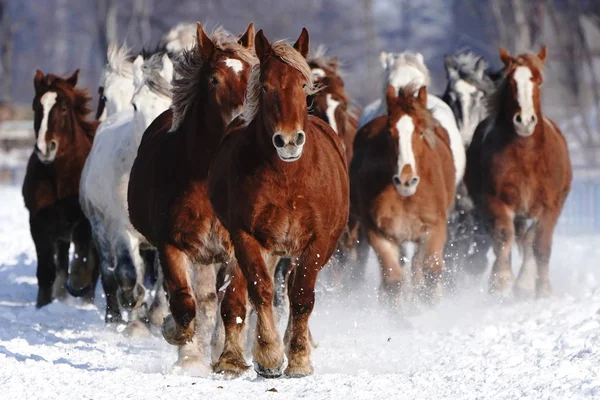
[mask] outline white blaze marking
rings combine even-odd
[[[232,59],[228,58],[229,59],[225,59],[225,64],[230,68],[237,74],[238,74],[244,70],[242,61],[236,59]]]
[[[399,144],[398,167],[398,173],[402,173],[402,168],[407,164],[411,166],[414,174],[417,174],[415,157],[412,145],[412,139],[415,127],[412,119],[409,115],[405,115],[400,118],[396,124],[396,128],[399,134]]]
[[[326,74],[324,70],[320,68],[315,68],[311,70],[312,74],[315,79],[322,79],[326,77]]]
[[[533,82],[531,81],[532,75],[531,71],[528,67],[520,66],[515,69],[513,77],[517,85],[517,98],[521,111],[522,124],[527,124],[531,119],[535,112],[533,101]]]
[[[37,142],[37,146],[41,153],[44,154],[46,153],[46,135],[48,127],[48,120],[50,112],[52,108],[56,103],[57,93],[50,91],[41,96],[40,102],[42,106],[43,110],[43,114],[41,124],[38,133]]]
[[[340,102],[333,99],[331,94],[327,94],[326,97],[326,105],[327,103],[326,115],[328,119],[330,125],[335,132],[338,133],[337,123],[335,117],[335,111],[338,106]]]

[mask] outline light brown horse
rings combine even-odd
[[[571,186],[572,172],[566,142],[557,125],[541,113],[541,89],[546,51],[545,47],[537,54],[523,54],[513,58],[504,49],[500,49],[500,57],[505,66],[504,78],[490,100],[490,116],[479,125],[467,154],[467,172],[465,179],[469,192],[482,213],[491,236],[496,257],[489,283],[490,292],[502,291],[511,287],[514,281],[510,260],[512,246],[516,239],[523,251],[523,264],[514,288],[517,295],[528,296],[536,291],[538,297],[550,296],[549,263],[554,229]],[[528,220],[533,223],[527,227]]]
[[[258,61],[253,52],[254,28],[252,23],[240,41],[218,29],[210,39],[198,23],[197,32],[197,45],[190,51],[184,52],[183,57],[175,67],[175,73],[180,76],[173,84],[173,110],[166,111],[154,120],[145,132],[131,171],[128,193],[129,214],[133,225],[158,251],[171,313],[163,322],[163,335],[169,343],[179,346],[179,365],[204,373],[210,370],[210,344],[217,315],[216,264],[230,262],[233,257],[233,250],[228,233],[215,216],[208,197],[208,175],[209,165],[228,124],[242,105],[251,67]]]
[[[92,302],[98,276],[97,255],[91,239],[90,225],[79,205],[79,182],[84,163],[91,148],[98,122],[85,119],[90,112],[88,105],[90,99],[85,91],[76,88],[79,69],[67,79],[51,74],[44,75],[39,69],[34,78],[35,96],[33,102],[36,142],[34,150],[29,160],[22,190],[25,204],[30,213],[30,230],[36,249],[38,263],[37,274],[39,289],[36,304],[38,308],[50,303],[55,296],[62,299],[68,290],[74,296],[86,295]],[[69,275],[69,247],[72,242],[76,248]]]
[[[436,300],[439,294],[444,263],[443,250],[446,240],[447,218],[454,199],[455,187],[455,170],[447,133],[427,108],[427,94],[425,85],[420,88],[416,97],[414,88],[401,88],[397,96],[394,87],[390,85],[387,90],[388,115],[377,117],[360,130],[355,140],[354,155],[350,170],[352,209],[358,216],[367,233],[368,240],[376,253],[381,265],[382,281],[381,291],[382,299],[393,305],[399,304],[406,278],[400,264],[400,246],[407,241],[415,242],[418,247],[413,260],[412,283],[416,293],[428,302]]]
[[[261,29],[256,35],[255,44],[260,63],[252,72],[243,114],[231,126],[214,159],[209,178],[210,200],[219,218],[230,233],[239,266],[243,274],[234,273],[222,304],[226,336],[225,350],[217,364],[220,370],[238,374],[244,364],[241,338],[248,296],[257,313],[256,338],[253,351],[255,369],[261,376],[272,377],[281,375],[284,358],[283,346],[275,325],[272,307],[273,299],[273,259],[279,256],[290,257],[293,261],[289,279],[290,316],[285,338],[288,357],[287,376],[305,376],[313,373],[310,357],[311,346],[308,320],[315,303],[315,285],[318,273],[332,255],[348,217],[349,192],[346,163],[341,139],[324,121],[308,114],[306,96],[313,91],[312,74],[306,61],[309,45],[308,32],[304,28],[294,46],[281,42],[270,44]]]

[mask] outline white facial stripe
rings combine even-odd
[[[314,79],[322,79],[326,77],[326,74],[324,70],[320,68],[315,68],[311,70]]]
[[[464,97],[469,97],[478,90],[477,89],[477,88],[471,84],[461,79],[455,82],[454,88],[459,95],[459,96]]]
[[[399,134],[399,144],[398,167],[398,173],[400,174],[404,166],[408,164],[412,167],[413,173],[417,174],[415,157],[412,145],[412,139],[415,127],[412,119],[409,115],[405,115],[400,118],[396,124],[396,128]]]
[[[41,123],[38,134],[37,141],[37,146],[42,154],[46,154],[46,135],[48,127],[48,120],[50,112],[53,107],[56,104],[57,94],[58,93],[50,91],[41,96],[40,102],[42,106],[43,112]]]
[[[238,74],[243,71],[244,67],[242,61],[241,61],[237,59],[233,59],[227,58],[229,59],[225,59],[225,64],[230,68],[237,74]]]
[[[475,86],[461,79],[460,79],[454,84],[454,89],[457,93],[460,99],[460,103],[462,110],[462,122],[463,126],[470,126],[471,115],[469,113],[471,109],[472,103],[472,97],[474,93],[478,90]]]
[[[333,99],[331,94],[327,94],[326,97],[326,105],[327,103],[326,115],[328,119],[330,125],[335,132],[338,133],[337,123],[335,117],[335,111],[338,106],[339,106],[340,102]]]
[[[517,98],[521,111],[523,121],[530,121],[532,115],[534,115],[535,111],[533,103],[533,82],[531,81],[532,75],[531,70],[525,66],[520,66],[515,69],[513,76],[517,86]]]

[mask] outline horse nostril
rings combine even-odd
[[[276,148],[282,148],[285,146],[285,142],[282,135],[280,134],[275,134],[273,137],[273,143]]]
[[[401,185],[401,183],[400,179],[398,175],[394,175],[393,177],[393,181],[394,185],[399,186]]]
[[[535,113],[533,116],[532,114],[531,121],[532,123],[536,123],[537,119]]]
[[[521,116],[520,114],[516,114],[515,119],[515,120],[517,123],[521,123],[522,121]]]
[[[419,178],[417,177],[413,177],[409,182],[409,186],[412,186],[410,187],[417,185],[419,181]]]
[[[296,145],[299,146],[303,145],[305,142],[305,133],[301,131],[297,133],[295,140]]]
[[[49,144],[48,147],[50,151],[52,151],[56,150],[57,146],[57,145],[56,141],[52,140]]]

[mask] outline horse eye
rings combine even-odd
[[[132,103],[132,104],[134,111],[138,112],[136,111],[138,111],[137,105],[134,103]]]
[[[424,136],[424,131],[421,131],[420,133],[420,137],[423,138]]]
[[[261,91],[264,93],[267,93],[268,89],[266,85],[262,85],[261,87]]]
[[[214,86],[218,85],[219,81],[217,77],[214,75],[212,76],[210,81],[213,86]]]
[[[302,88],[305,89],[307,88],[307,84],[305,84],[307,83],[303,84]]]

